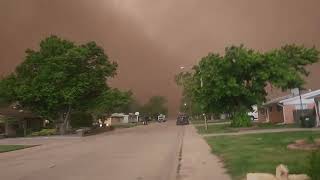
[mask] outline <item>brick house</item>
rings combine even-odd
[[[2,134],[8,137],[21,136],[26,136],[28,130],[36,131],[41,129],[43,128],[45,124],[43,119],[36,116],[32,113],[28,111],[19,110],[15,109],[10,106],[8,107],[0,107],[0,134]],[[11,118],[15,120],[13,121],[7,121],[8,117],[9,119]]]
[[[295,123],[294,111],[299,110],[315,110],[316,103],[315,102],[315,97],[316,97],[320,96],[320,90],[315,90],[317,91],[311,91],[301,95],[301,96],[297,94],[292,94],[274,99],[267,102],[258,108],[258,114],[259,112],[258,121],[260,122],[281,123],[287,124],[291,124]]]

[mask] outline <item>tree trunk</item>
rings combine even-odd
[[[68,108],[65,116],[64,118],[64,114],[63,112],[60,116],[60,120],[61,119],[63,123],[60,126],[60,133],[61,135],[65,135],[70,128],[69,118],[71,110],[71,105],[68,105]]]

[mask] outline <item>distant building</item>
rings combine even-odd
[[[129,115],[126,115],[122,113],[115,113],[113,114],[107,119],[106,124],[108,124],[110,127],[111,125],[124,124],[129,123]]]

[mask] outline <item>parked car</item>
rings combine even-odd
[[[189,117],[187,115],[183,114],[184,115],[179,115],[177,118],[176,125],[188,125],[189,123]]]
[[[166,121],[165,116],[166,115],[161,114],[157,117],[157,121],[160,122],[165,122]]]

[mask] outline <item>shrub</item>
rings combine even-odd
[[[236,113],[235,113],[233,117],[231,119],[231,127],[249,127],[253,124],[251,124],[251,120],[247,113],[245,112],[238,112]]]
[[[314,153],[313,151],[309,157],[309,165],[307,173],[308,173],[308,174],[311,178],[311,180],[320,180],[320,151],[314,151]]]
[[[70,122],[72,127],[75,128],[87,127],[91,127],[93,123],[93,119],[91,115],[87,113],[83,112],[75,112],[77,113],[72,113],[70,119],[71,121]]]
[[[43,129],[40,131],[34,132],[29,135],[31,136],[47,136],[56,135],[57,133],[56,129]]]

